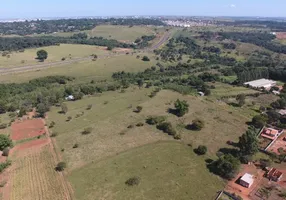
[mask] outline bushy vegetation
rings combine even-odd
[[[203,155],[207,153],[207,147],[203,145],[200,145],[194,150],[196,154],[197,153],[199,155]]]
[[[132,177],[127,180],[126,180],[125,184],[129,186],[134,186],[139,185],[140,181],[140,177],[134,176],[136,177]]]
[[[67,166],[65,162],[59,162],[55,168],[57,172],[58,170],[59,172],[64,171],[64,170]]]
[[[162,116],[151,116],[146,119],[146,123],[150,125],[154,125],[162,123],[166,120],[166,117]]]
[[[161,123],[156,126],[157,128],[157,129],[161,130],[166,133],[170,135],[175,136],[177,132],[176,131],[173,127],[171,123],[169,122],[163,122]]]
[[[9,137],[9,136],[1,134],[0,135],[0,149],[2,152],[5,148],[10,147],[14,146],[13,145],[13,142],[12,141]]]
[[[13,163],[9,160],[6,161],[1,163],[0,164],[0,173],[1,173],[8,167]]]
[[[188,113],[189,109],[189,105],[185,100],[181,101],[182,100],[177,99],[175,103],[174,102],[175,112],[178,117],[182,117],[183,116],[187,113]]]
[[[209,164],[208,168],[209,167],[211,171],[219,175],[224,178],[229,179],[230,179],[234,178],[238,171],[240,166],[240,161],[232,155],[230,154],[225,154],[220,157],[215,161],[210,164]]]

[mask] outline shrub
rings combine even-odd
[[[2,155],[3,156],[7,156],[5,157],[9,156],[10,148],[7,147],[3,150]]]
[[[51,137],[55,137],[59,134],[57,132],[53,132],[50,136]]]
[[[179,140],[181,139],[181,134],[176,133],[174,136],[174,139]]]
[[[137,105],[136,110],[135,112],[140,113],[142,111],[143,107],[142,106],[138,106]]]
[[[13,145],[13,143],[11,139],[6,135],[1,134],[0,137],[0,149],[2,152],[5,148],[9,147],[12,147]]]
[[[137,127],[141,127],[144,126],[144,123],[140,122],[136,124]]]
[[[201,155],[202,155],[206,154],[207,150],[207,147],[203,145],[199,145],[198,148],[197,148],[194,150],[196,154]]]
[[[129,178],[128,180],[126,180],[125,184],[129,186],[135,186],[139,184],[140,182],[140,177],[133,177]]]
[[[174,104],[174,105],[176,109],[176,115],[179,117],[181,117],[186,114],[189,110],[189,105],[185,100],[181,101],[178,99],[177,99],[175,103]]]
[[[12,164],[10,160],[5,161],[7,162],[0,163],[0,172],[1,174],[4,170],[5,169],[11,165]]]
[[[173,128],[171,123],[169,122],[165,122],[161,123],[157,125],[157,129],[161,130],[166,133],[170,135],[176,136],[174,135],[176,135],[176,130]]]
[[[71,116],[67,117],[67,120],[65,121],[71,121],[72,119],[72,117]]]
[[[92,108],[92,104],[90,104],[87,106],[87,110],[91,110]]]
[[[86,127],[82,133],[84,135],[90,134],[92,132],[93,128],[91,127],[87,127],[87,129]]]
[[[74,144],[73,148],[78,148],[80,146],[77,144],[78,143]]]
[[[49,126],[49,128],[53,128],[54,127],[56,123],[53,121],[52,121]]]
[[[143,56],[142,61],[150,61],[149,57],[145,56]]]
[[[199,119],[194,119],[196,120],[193,120],[191,127],[191,129],[196,130],[202,130],[200,129],[204,128],[205,124],[203,123],[205,122]]]
[[[134,128],[134,125],[129,125],[127,128],[129,129]]]
[[[162,116],[151,116],[146,119],[146,123],[150,125],[154,125],[159,124],[165,121],[166,119],[166,117]]]
[[[56,169],[55,167],[56,171],[63,171],[66,167],[66,163],[64,162],[59,162],[56,167]]]
[[[7,124],[3,123],[4,124],[0,124],[0,129],[4,129],[7,128]]]

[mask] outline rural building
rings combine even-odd
[[[198,93],[200,96],[204,96],[206,95],[202,92],[198,92]]]
[[[263,128],[261,132],[260,133],[260,134],[262,137],[267,138],[273,140],[277,138],[279,138],[277,137],[283,133],[283,130],[277,130],[273,128],[269,128],[265,127],[266,128]]]
[[[268,90],[272,87],[276,85],[276,81],[271,80],[267,79],[258,79],[260,80],[256,80],[244,83],[245,86],[249,86],[255,88],[263,88]]]
[[[282,109],[278,111],[279,114],[283,116],[286,115],[286,109]]]
[[[72,95],[70,95],[65,98],[65,99],[70,101],[73,100],[74,100],[74,96]]]
[[[269,180],[277,182],[280,181],[283,175],[283,173],[279,171],[275,168],[271,168],[267,173],[266,176]]]
[[[254,182],[253,175],[246,173],[240,178],[240,183],[239,181],[240,185],[241,185],[247,188],[251,187],[251,186],[253,183]]]

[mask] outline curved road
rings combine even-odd
[[[13,73],[17,73],[21,72],[32,71],[46,68],[53,67],[57,67],[61,66],[78,62],[83,61],[91,60],[94,58],[90,56],[89,57],[77,58],[66,61],[61,61],[49,63],[45,63],[33,65],[23,66],[18,66],[6,68],[0,68],[0,75],[3,75]],[[160,41],[151,47],[144,49],[143,52],[149,52],[154,50],[157,49],[169,39],[171,35],[171,33],[167,32],[160,38]],[[125,54],[127,52],[120,52],[122,53],[113,54],[108,54],[101,56],[98,57],[98,59],[103,59],[112,56],[116,56]]]

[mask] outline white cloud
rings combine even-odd
[[[231,4],[230,7],[232,8],[236,8],[236,5],[235,4]]]

